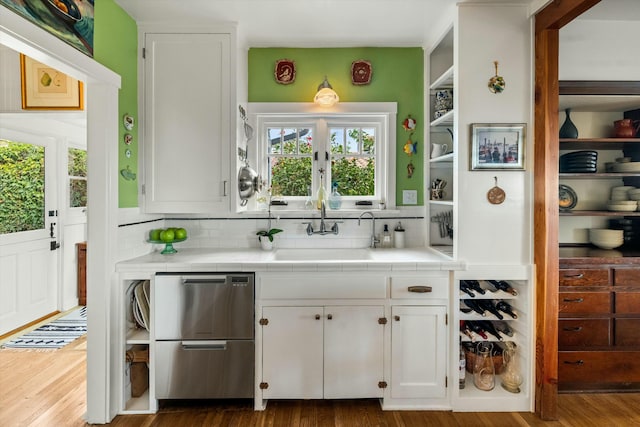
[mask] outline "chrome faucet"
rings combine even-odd
[[[339,233],[338,222],[342,221],[335,221],[331,228],[328,231],[325,223],[326,215],[326,207],[324,199],[321,203],[321,215],[320,228],[318,231],[314,231],[313,226],[311,222],[303,223],[307,225],[306,231],[309,236],[316,234],[324,235],[328,234],[333,234],[337,235]]]
[[[374,214],[370,211],[365,211],[359,216],[358,221],[358,223],[359,227],[361,223],[361,219],[367,214],[371,217],[372,223],[370,247],[372,248],[376,248],[376,244],[380,243],[380,240],[376,237],[375,230],[375,218]]]

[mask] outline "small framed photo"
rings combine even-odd
[[[20,54],[22,109],[28,109],[51,110],[83,110],[83,87],[81,82],[51,67]]]
[[[519,123],[517,124],[471,124],[471,131],[470,170],[524,170],[524,151],[526,124]]]

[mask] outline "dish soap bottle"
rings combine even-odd
[[[392,246],[392,241],[390,233],[387,224],[384,224],[383,237],[382,235],[381,243],[381,247],[384,248],[391,248]]]
[[[394,247],[397,248],[404,248],[405,246],[405,231],[400,222],[398,222],[398,223],[394,230]]]
[[[320,174],[320,184],[317,192],[316,203],[316,209],[318,210],[322,210],[323,201],[324,202],[325,202],[327,198],[326,189],[325,191],[323,176],[323,172],[321,169]]]
[[[305,205],[304,206],[305,210],[312,210],[314,206],[314,204],[312,198],[311,186],[308,186],[307,193],[307,197],[305,201]]]
[[[338,184],[337,182],[333,182],[332,187],[332,191],[328,199],[329,207],[334,210],[340,209],[342,200],[341,201],[341,196],[339,192],[338,191]]]

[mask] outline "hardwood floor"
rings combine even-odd
[[[640,393],[619,394],[563,394],[559,396],[558,421],[544,422],[531,413],[456,413],[445,411],[382,411],[377,400],[351,400],[271,401],[264,412],[253,411],[253,402],[213,401],[191,403],[165,402],[157,414],[117,416],[109,425],[119,427],[191,427],[216,426],[311,427],[315,426],[368,427],[430,427],[514,427],[518,426],[571,427],[623,427],[640,426]],[[86,341],[82,338],[58,351],[29,352],[6,349],[0,351],[0,426],[74,427],[88,425],[82,420],[86,409],[85,399],[86,383]]]

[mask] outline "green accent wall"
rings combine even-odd
[[[121,88],[119,94],[119,105],[118,168],[118,191],[120,208],[138,207],[138,128],[139,124],[137,96],[138,87],[137,78],[137,24],[126,12],[112,0],[101,0],[95,2],[94,17],[94,59],[121,76]],[[127,113],[135,118],[135,127],[130,131],[125,131],[122,118]],[[128,167],[136,175],[136,179],[126,180],[120,172]],[[124,136],[126,132],[133,136],[133,142],[128,146],[124,144]],[[125,153],[128,148],[132,154],[127,158]]]
[[[250,48],[248,55],[248,102],[312,102],[318,86],[326,75],[333,88],[338,94],[341,102],[397,102],[396,169],[396,205],[402,205],[402,190],[418,190],[418,205],[423,205],[424,155],[426,149],[424,143],[424,53],[422,48],[383,48],[364,47],[360,48]],[[351,65],[353,61],[362,59],[372,62],[372,72],[371,84],[358,86],[351,83]],[[283,86],[275,81],[274,74],[275,62],[280,59],[295,60],[296,72],[295,82]],[[418,142],[417,153],[410,157],[402,150],[410,135],[402,126],[402,122],[409,114],[417,121],[417,126],[411,139]],[[407,177],[407,166],[411,162],[415,168],[412,178]]]

